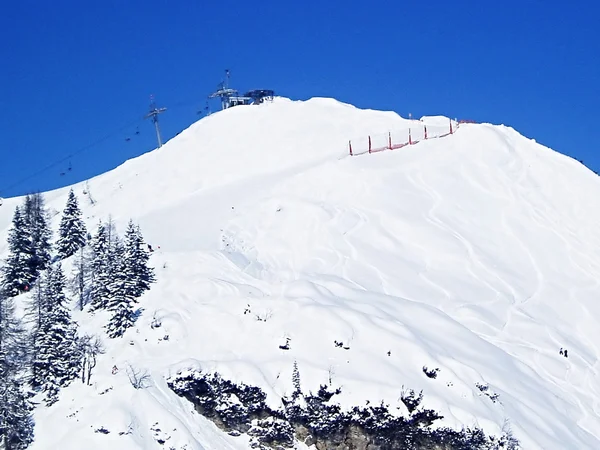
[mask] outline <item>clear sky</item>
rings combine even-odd
[[[231,86],[239,89],[268,88],[294,100],[326,95],[362,107],[395,111],[403,116],[442,115],[510,125],[525,135],[559,151],[581,159],[594,170],[600,169],[596,126],[600,123],[600,8],[594,0],[567,2],[529,0],[496,2],[431,0],[427,2],[337,0],[271,1],[129,0],[125,1],[7,0],[2,5],[0,16],[0,131],[2,136],[0,167],[0,195],[5,197],[67,185],[109,170],[126,160],[155,148],[153,124],[140,118],[147,112],[149,94],[155,94],[158,105],[170,108],[160,118],[164,138],[170,138],[197,120],[209,93],[215,89],[226,67],[232,71]]]

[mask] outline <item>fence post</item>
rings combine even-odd
[[[349,152],[350,156],[353,156],[352,145],[351,146],[351,141],[349,141]]]
[[[412,145],[411,130],[409,127],[409,145]]]
[[[388,144],[390,151],[392,148],[392,142],[391,135],[391,131],[389,133],[388,140]]]
[[[452,119],[450,119],[450,134],[453,134],[452,121]]]
[[[426,141],[428,137],[427,134],[427,129],[425,124],[424,127],[424,138]]]
[[[368,141],[368,152],[370,153],[372,152],[371,143],[371,138],[369,134]]]

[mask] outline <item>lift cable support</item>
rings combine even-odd
[[[229,108],[232,104],[232,99],[237,98],[238,92],[237,90],[229,88],[230,71],[227,69],[225,70],[226,76],[224,81],[219,84],[217,90],[208,97],[211,98],[221,98],[222,110]]]
[[[267,101],[272,101],[274,97],[274,91],[272,90],[259,89],[248,91],[243,95],[239,95],[238,91],[229,87],[230,72],[227,68],[225,72],[226,76],[223,82],[219,83],[217,91],[209,95],[209,99],[214,98],[220,98],[223,110],[234,106],[243,105],[257,105]]]
[[[162,147],[162,143],[160,131],[158,119],[159,114],[164,112],[168,109],[164,107],[160,108],[156,107],[155,98],[154,100],[154,95],[150,95],[150,106],[149,113],[144,116],[144,120],[151,117],[153,122],[155,126],[158,144],[158,148]]]

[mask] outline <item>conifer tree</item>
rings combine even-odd
[[[72,321],[64,290],[66,281],[59,263],[56,267],[48,266],[44,280],[41,323],[36,332],[35,345],[35,358],[33,362],[33,376],[31,381],[32,387],[44,391],[46,395],[46,402],[49,406],[56,401],[60,388],[65,386],[78,377],[81,365],[80,354],[78,347],[76,324]]]
[[[144,241],[139,226],[134,225],[133,221],[130,220],[125,235],[125,251],[124,255],[125,263],[125,268],[128,277],[132,278],[134,285],[134,293],[136,297],[140,297],[145,291],[150,289],[150,285],[155,281],[154,272],[152,268],[148,266],[149,256],[148,252],[144,249]]]
[[[37,277],[37,273],[33,269],[33,263],[34,253],[30,229],[27,225],[22,207],[16,207],[14,214],[11,228],[8,234],[8,241],[9,255],[4,266],[2,267],[2,271],[5,293],[11,297],[28,290]]]
[[[85,245],[87,232],[82,217],[77,198],[73,190],[71,188],[59,227],[59,237],[56,243],[58,255],[63,259],[72,256],[81,248]]]
[[[33,442],[34,432],[34,424],[32,416],[32,407],[22,389],[22,385],[19,380],[9,374],[7,378],[0,374],[0,448],[8,450],[19,450],[26,449]]]
[[[7,293],[4,285],[0,289],[0,448],[8,450],[18,450],[25,449],[33,440],[33,423],[30,405],[25,394],[21,389],[22,383],[20,377],[24,363],[24,354],[21,342],[22,330],[20,322],[14,315],[14,307],[12,298]]]
[[[28,352],[29,365],[31,370],[31,377],[36,379],[36,367],[31,363],[37,358],[37,349],[36,340],[38,337],[38,331],[41,326],[45,311],[44,304],[44,293],[42,280],[40,276],[36,282],[32,290],[32,295],[26,312],[26,316],[31,326],[31,332],[29,333]]]
[[[115,240],[111,253],[112,255],[113,266],[111,276],[111,281],[108,287],[109,297],[106,308],[112,313],[110,320],[106,327],[108,336],[112,338],[121,337],[127,329],[133,326],[135,322],[135,311],[137,300],[137,290],[136,281],[131,271],[131,265],[127,265],[126,254],[126,249],[119,239]]]
[[[91,241],[91,281],[89,297],[90,303],[90,310],[92,311],[103,308],[106,308],[109,298],[108,286],[111,280],[111,267],[115,262],[110,260],[111,252],[109,237],[107,227],[100,221],[96,232]]]
[[[134,325],[136,317],[136,304],[139,298],[145,291],[150,289],[151,283],[155,281],[153,270],[148,265],[149,256],[144,247],[144,242],[139,228],[130,220],[125,235],[125,242],[123,246],[118,239],[113,247],[111,260],[118,264],[114,268],[111,276],[112,282],[110,286],[110,299],[107,307],[112,313],[107,329],[109,337],[113,338],[122,336],[126,330]]]
[[[92,263],[93,258],[90,246],[84,244],[78,251],[76,255],[76,260],[73,267],[71,282],[71,289],[78,299],[78,306],[81,311],[87,305],[90,301],[93,278]]]
[[[293,368],[292,378],[294,389],[292,396],[292,399],[296,400],[302,396],[301,382],[300,377],[300,373],[298,368],[297,361],[294,361]]]
[[[32,252],[32,257],[29,263],[31,273],[37,278],[39,272],[47,267],[51,259],[51,241],[52,233],[49,224],[48,214],[45,207],[45,200],[40,192],[35,194],[26,196],[24,203],[23,210],[27,227],[28,227],[31,238]]]

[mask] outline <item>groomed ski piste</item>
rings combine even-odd
[[[112,171],[73,186],[90,231],[111,215],[122,234],[130,217],[139,224],[146,240],[155,250],[150,259],[158,280],[141,299],[142,315],[122,339],[108,339],[102,329],[106,316],[73,310],[81,331],[101,334],[106,349],[93,372],[91,387],[77,381],[61,391],[58,404],[37,407],[34,449],[148,449],[229,450],[249,448],[247,436],[230,437],[169,389],[165,379],[183,369],[196,368],[263,388],[274,408],[292,391],[292,368],[296,360],[306,392],[329,382],[343,390],[338,399],[346,407],[384,402],[399,408],[402,389],[423,390],[424,404],[445,416],[439,424],[456,428],[475,426],[497,436],[508,425],[524,449],[600,449],[600,301],[600,179],[580,163],[530,140],[508,126],[485,124],[464,124],[452,135],[395,150],[352,157],[347,154],[349,139],[411,128],[414,123],[391,112],[364,110],[323,97],[299,102],[277,97],[273,103],[232,108],[202,119],[158,149],[128,161]],[[23,199],[13,197],[0,206],[0,256],[7,256],[6,239],[14,209]],[[69,191],[68,187],[45,194],[55,232]],[[151,375],[145,389],[133,389],[126,373],[128,365]],[[448,124],[447,117],[423,117],[422,124]],[[498,396],[495,403],[476,387],[479,382]],[[440,368],[436,380],[424,375],[422,367]],[[568,359],[558,354],[561,347],[569,349]],[[150,326],[156,317],[163,323],[159,329]],[[334,346],[336,339],[349,349]],[[288,340],[289,350],[279,349]]]

